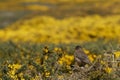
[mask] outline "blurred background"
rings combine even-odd
[[[120,1],[118,0],[17,0],[0,0],[0,40],[4,42],[4,41],[8,41],[11,40],[15,42],[28,42],[39,43],[43,42],[58,43],[69,43],[74,42],[72,43],[81,42],[94,41],[100,39],[110,40],[111,39],[115,39],[119,40],[120,34],[119,36],[120,26]]]

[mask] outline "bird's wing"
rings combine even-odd
[[[79,53],[82,53],[78,55],[78,58],[82,61],[86,63],[90,63],[90,61],[87,55],[82,51]]]

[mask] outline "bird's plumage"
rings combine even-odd
[[[74,55],[75,59],[75,63],[76,61],[78,65],[84,66],[86,64],[90,64],[90,61],[88,57],[82,49],[82,47],[80,46],[76,46],[75,49]]]

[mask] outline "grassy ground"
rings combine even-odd
[[[120,53],[120,48],[117,42],[118,41],[112,41],[105,43],[104,40],[102,41],[103,40],[95,42],[90,42],[82,44],[78,43],[74,44],[57,44],[43,43],[39,44],[23,43],[14,43],[10,41],[8,41],[10,42],[0,43],[0,48],[1,58],[0,63],[1,67],[0,72],[0,76],[2,80],[9,80],[13,79],[17,80],[19,77],[19,79],[42,80],[50,79],[55,80],[57,79],[62,80],[62,79],[69,80],[79,80],[77,79],[87,80],[96,79],[94,80],[100,79],[119,80],[120,76],[119,73],[120,69],[119,62],[117,63],[115,62],[114,64],[112,61],[112,56],[114,53],[115,57],[115,61],[117,61],[117,59],[120,55],[115,55]],[[89,58],[93,64],[91,66],[93,66],[91,69],[90,66],[86,66],[84,69],[83,69],[76,67],[75,68],[76,70],[74,71],[72,65],[73,67],[74,61],[74,57],[73,55],[75,46],[79,44],[83,46],[85,52],[86,52],[89,57]],[[105,54],[105,52],[109,52],[109,54],[108,55],[103,55],[103,53]],[[115,50],[117,51],[112,51]],[[109,62],[106,61],[108,60]],[[113,76],[115,77],[110,77]],[[109,59],[110,57],[110,61]]]

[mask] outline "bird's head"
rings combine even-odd
[[[83,48],[82,47],[78,45],[75,47],[75,50],[79,50]]]

